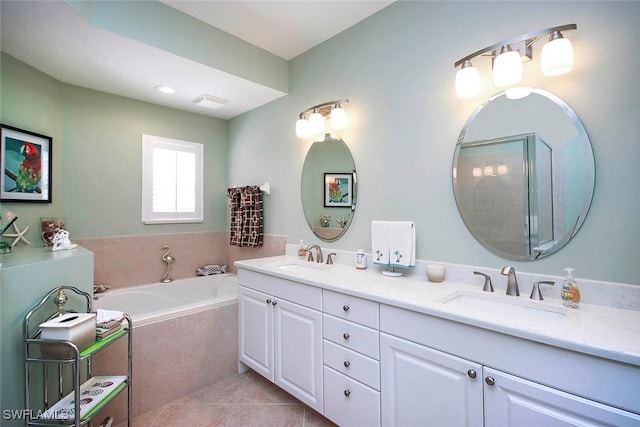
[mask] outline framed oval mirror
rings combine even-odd
[[[543,90],[534,88],[529,96],[515,100],[509,99],[504,92],[499,93],[477,108],[469,118],[460,134],[453,159],[453,188],[458,209],[466,225],[475,238],[488,250],[506,259],[521,261],[541,259],[559,250],[573,238],[585,220],[593,195],[595,176],[594,159],[590,141],[583,125],[573,110],[559,98]]]
[[[334,241],[339,239],[347,230],[353,218],[356,206],[357,196],[357,181],[355,165],[350,150],[342,139],[334,135],[327,134],[322,138],[316,140],[309,149],[303,167],[301,182],[301,192],[303,208],[306,220],[310,228],[317,237],[324,241]]]

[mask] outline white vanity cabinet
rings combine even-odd
[[[436,426],[483,427],[483,374],[481,365],[393,336],[381,333],[381,343],[382,417],[383,425],[396,427],[430,425]]]
[[[380,406],[379,325],[379,306],[376,302],[331,291],[323,290],[324,378],[324,415],[342,427],[357,426],[380,427]]]
[[[239,360],[244,363],[306,404],[319,412],[323,411],[322,337],[322,315],[320,311],[322,302],[322,289],[270,276],[239,269]]]
[[[640,388],[640,372],[638,368],[500,334],[490,331],[382,304],[380,311],[381,349],[381,390],[382,420],[384,426],[429,425],[500,427],[574,426],[579,425],[608,426],[640,426],[640,404],[637,398]],[[622,409],[613,405],[623,405]]]

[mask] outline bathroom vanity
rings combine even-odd
[[[363,271],[347,265],[310,263],[287,255],[236,262],[239,281],[239,360],[341,426],[396,426],[431,425],[486,426],[593,425],[640,426],[640,312],[587,304],[576,310],[565,309],[558,300],[530,301],[525,289],[519,297],[507,297],[503,292],[485,293],[476,285],[447,281],[433,284],[420,277],[388,278],[373,269]]]

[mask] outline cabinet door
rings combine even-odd
[[[535,427],[616,426],[621,427],[640,426],[640,415],[635,414],[604,405],[510,375],[485,367],[484,372],[485,423],[486,427]]]
[[[451,355],[385,334],[381,332],[381,383],[382,425],[403,427],[408,426],[445,426],[450,427],[483,426],[482,386],[482,366]]]
[[[274,378],[273,317],[273,299],[266,294],[242,287],[239,287],[238,297],[239,303],[239,360],[273,382]]]
[[[317,411],[322,412],[323,408],[322,392],[323,388],[322,378],[322,316],[320,312],[284,300],[278,299],[275,306],[275,383]]]

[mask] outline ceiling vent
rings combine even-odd
[[[206,108],[213,109],[217,109],[221,107],[228,102],[228,100],[209,95],[203,94],[193,100],[193,103]]]

